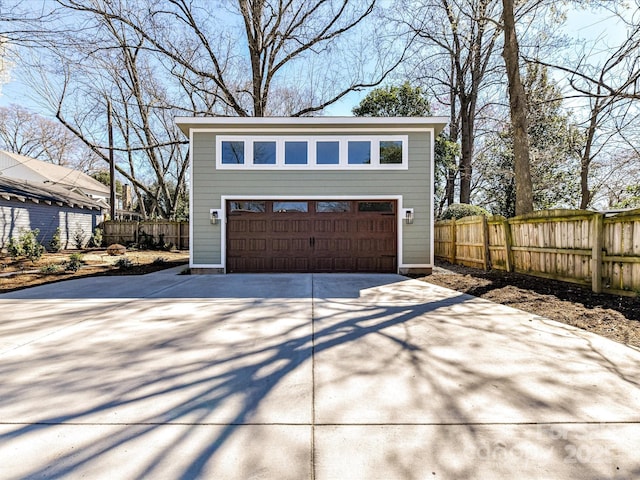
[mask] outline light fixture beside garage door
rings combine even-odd
[[[412,208],[404,208],[402,209],[404,218],[406,224],[413,224],[414,220],[414,209]]]
[[[218,225],[220,221],[222,214],[222,210],[220,209],[210,209],[210,221],[212,225]]]

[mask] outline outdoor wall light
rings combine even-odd
[[[222,213],[220,209],[210,209],[210,221],[212,225],[218,225],[220,221],[221,217],[221,213]]]
[[[414,220],[414,209],[412,208],[406,208],[408,209],[403,209],[405,222],[407,224],[413,224]]]

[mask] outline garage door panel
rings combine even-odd
[[[310,271],[310,259],[307,257],[274,257],[272,260],[272,271],[277,272],[306,272]]]
[[[232,257],[227,257],[227,268],[230,273],[237,272],[247,272],[270,271],[271,267],[270,259],[263,257],[242,257],[234,256]]]

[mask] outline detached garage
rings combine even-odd
[[[417,118],[326,117],[285,118],[277,117],[254,118],[181,117],[175,120],[191,142],[190,267],[194,273],[305,272],[368,272],[429,273],[433,265],[433,161],[434,139],[447,122],[441,117]]]

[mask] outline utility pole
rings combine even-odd
[[[108,133],[109,152],[110,178],[110,216],[112,221],[116,219],[116,194],[115,171],[113,141],[112,109],[111,103],[110,99],[107,99],[107,111]]]

